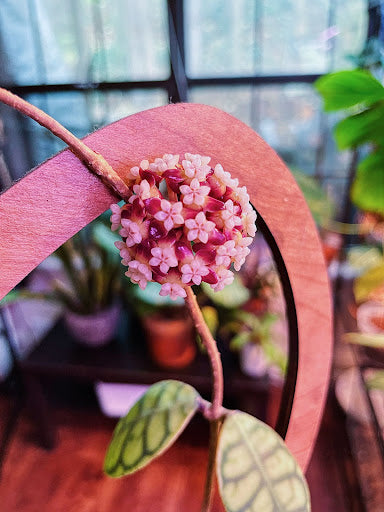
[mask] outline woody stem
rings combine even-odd
[[[91,149],[79,139],[54,119],[43,111],[7,90],[0,87],[0,101],[17,110],[23,114],[31,118],[47,129],[67,144],[69,148],[87,167],[92,172],[100,177],[104,183],[108,186],[119,196],[124,199],[128,199],[130,196],[129,188],[103,157]]]

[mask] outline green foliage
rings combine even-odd
[[[201,308],[201,311],[203,315],[204,320],[206,323],[213,337],[215,338],[219,325],[219,316],[217,310],[212,306],[206,305]]]
[[[370,376],[366,378],[366,384],[368,388],[369,389],[373,389],[384,390],[384,370],[375,370]]]
[[[217,292],[213,291],[211,287],[207,283],[202,283],[201,287],[205,294],[212,300],[215,305],[229,309],[233,308],[240,307],[250,298],[250,292],[248,288],[244,286],[240,278],[235,276],[233,283],[227,286],[222,290]]]
[[[380,151],[380,155],[376,153],[371,155],[362,161],[357,170],[357,173],[351,189],[351,198],[355,205],[362,210],[374,212],[384,215],[384,148]],[[367,163],[367,159],[372,157],[371,161]]]
[[[225,419],[220,436],[217,457],[217,470],[220,493],[227,512],[250,512],[267,510],[285,512],[301,512],[310,511],[310,501],[308,489],[303,475],[297,463],[285,445],[283,441],[274,430],[255,418],[245,413],[235,412]]]
[[[84,315],[100,311],[104,309],[115,302],[120,292],[121,286],[122,268],[120,264],[118,252],[114,246],[115,236],[108,227],[97,221],[78,233],[55,251],[54,255],[61,261],[63,275],[59,275],[51,280],[50,289],[46,291],[35,293],[23,288],[12,290],[1,302],[1,306],[20,300],[27,299],[45,300],[62,304],[66,309]]]
[[[384,334],[377,334],[355,333],[345,333],[343,336],[343,340],[348,343],[360,345],[373,348],[384,348]]]
[[[292,173],[306,200],[313,217],[317,225],[326,227],[334,216],[335,212],[335,205],[331,200],[323,189],[315,179],[296,169],[291,169]]]
[[[315,82],[315,86],[318,91],[324,98],[324,109],[327,111],[334,111],[351,107],[357,105],[369,106],[381,100],[384,100],[384,88],[369,72],[360,69],[331,73],[320,78]]]
[[[143,467],[166,450],[176,440],[197,410],[199,395],[195,389],[188,385],[178,381],[168,380],[159,382],[150,387],[146,393],[140,398],[124,418],[119,421],[116,428],[105,458],[104,469],[107,474],[112,477],[120,477],[134,472]]]
[[[115,301],[120,289],[122,273],[117,250],[113,251],[105,249],[101,240],[102,227],[96,223],[85,230],[81,231],[57,250],[54,254],[61,260],[65,274],[65,279],[57,278],[52,281],[52,293],[47,297],[62,303],[69,310],[82,314],[88,314],[102,310]]]
[[[239,350],[248,343],[253,343],[260,344],[269,363],[278,367],[281,373],[285,374],[287,363],[287,357],[281,349],[276,343],[272,335],[272,328],[278,319],[278,315],[267,312],[260,316],[241,310],[234,312],[231,318],[224,327],[227,332],[234,334],[230,342],[230,348],[233,350]]]
[[[358,303],[363,302],[369,299],[372,292],[374,292],[384,281],[384,263],[382,259],[379,264],[369,269],[360,276],[354,280],[354,288],[353,288],[355,299]]]
[[[353,115],[347,117],[336,125],[335,130],[335,138],[340,150],[351,148],[355,148],[365,143],[370,142],[381,144],[384,142],[384,135],[383,131],[384,123],[384,105],[380,103],[374,105],[368,109]]]
[[[338,123],[335,128],[335,136],[339,149],[357,148],[365,144],[369,145],[371,153],[359,163],[356,178],[351,189],[351,198],[355,205],[360,209],[384,215],[384,86],[367,71],[360,69],[349,71],[343,71],[329,74],[317,80],[315,86],[324,99],[324,107],[326,111],[346,109],[350,109],[345,118]]]

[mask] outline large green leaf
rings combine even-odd
[[[148,390],[131,409],[126,416],[119,421],[116,428],[105,458],[104,469],[109,476],[118,477],[135,472],[165,451],[177,438],[186,426],[197,409],[199,395],[195,389],[188,385],[178,381],[168,380],[159,382],[152,386]]]
[[[339,122],[335,128],[335,138],[338,145],[339,149],[345,149],[358,146],[367,142],[374,142],[380,144],[382,144],[384,140],[384,105],[378,104],[357,114],[348,117]]]
[[[296,461],[290,453],[282,440],[274,430],[255,418],[245,413],[237,412],[228,416],[223,425],[219,441],[217,463],[218,478],[220,491],[227,512],[252,512],[256,511],[287,512],[303,512],[310,511],[310,501],[308,488],[303,475]]]
[[[324,110],[329,111],[343,109],[351,107],[355,105],[362,104],[367,106],[384,99],[384,88],[379,81],[374,78],[369,72],[359,69],[354,70],[342,71],[326,75],[320,78],[315,82],[315,86],[324,99]]]
[[[356,177],[351,189],[351,198],[354,204],[359,208],[363,210],[378,213],[384,216],[384,168],[380,167],[365,168],[359,166],[357,172]]]

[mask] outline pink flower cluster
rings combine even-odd
[[[178,155],[167,154],[151,163],[144,159],[139,165],[130,169],[128,176],[132,194],[128,202],[121,207],[117,204],[111,205],[112,214],[111,218],[112,230],[118,230],[123,240],[115,243],[120,252],[122,264],[128,267],[126,275],[143,289],[150,280],[161,284],[160,295],[168,295],[173,299],[186,296],[185,287],[206,282],[217,292],[233,281],[234,276],[231,268],[239,270],[249,252],[249,246],[256,231],[256,214],[252,207],[245,187],[239,187],[238,179],[232,179],[219,163],[213,169],[209,166],[210,158],[187,153],[180,164]]]

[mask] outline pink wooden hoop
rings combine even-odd
[[[304,199],[290,172],[272,149],[251,129],[231,116],[213,107],[190,104],[176,104],[149,110],[118,121],[86,137],[85,141],[90,147],[104,156],[118,174],[124,179],[129,168],[145,158],[152,159],[165,153],[182,154],[189,152],[211,156],[213,164],[220,163],[247,187],[251,200],[269,228],[284,261],[291,288],[296,311],[299,347],[296,386],[286,441],[304,471],[308,464],[319,426],[328,388],[332,349],[332,318],[330,294],[326,270],[316,229]],[[107,209],[116,199],[111,193],[69,150],[65,150],[38,167],[0,196],[0,299],[43,260],[69,238]]]

